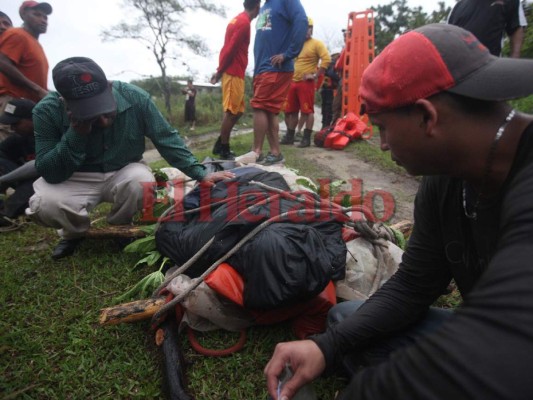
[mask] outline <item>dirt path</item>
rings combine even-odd
[[[351,151],[329,150],[312,146],[296,153],[315,164],[321,172],[321,176],[327,177],[333,180],[343,180],[349,182],[353,179],[361,179],[363,197],[377,190],[381,190],[392,195],[394,206],[390,222],[394,223],[403,220],[412,220],[413,201],[418,187],[418,181],[407,174],[400,174],[382,170],[372,164],[357,159]],[[218,134],[209,134],[191,137],[190,141],[193,146],[195,142],[209,140],[213,140]],[[386,211],[378,195],[373,207],[376,213],[381,216]],[[160,159],[159,153],[155,150],[148,150],[145,154],[145,159],[150,162]],[[314,132],[320,130],[321,114],[316,109]],[[284,123],[280,121],[280,137],[286,129]],[[235,131],[235,134],[248,133],[251,129]],[[345,185],[342,190],[352,190],[351,185]]]
[[[398,222],[402,220],[412,220],[413,201],[418,187],[418,181],[406,174],[399,174],[381,170],[374,165],[360,160],[355,157],[352,152],[347,151],[331,150],[311,146],[303,151],[298,153],[311,162],[318,164],[323,176],[327,176],[333,179],[343,180],[349,182],[354,179],[361,179],[363,197],[376,190],[381,190],[391,194],[394,201],[395,209],[391,222]],[[375,206],[377,213],[383,209],[378,196]],[[343,188],[349,190],[352,185]]]

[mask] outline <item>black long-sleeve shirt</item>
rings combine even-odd
[[[533,360],[533,123],[524,132],[511,170],[499,195],[480,206],[478,220],[465,218],[462,202],[463,183],[459,180],[445,177],[425,177],[416,198],[414,229],[398,272],[351,317],[314,339],[326,357],[327,366],[331,367],[335,360],[350,349],[363,348],[369,339],[392,333],[417,320],[441,293],[453,277],[463,295],[464,303],[438,331],[419,340],[416,344],[394,352],[389,361],[372,368],[367,368],[355,375],[339,399],[411,399],[496,399],[533,399],[533,381],[530,370]]]

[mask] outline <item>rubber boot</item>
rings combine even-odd
[[[312,130],[310,129],[304,129],[304,132],[303,137],[301,141],[298,145],[297,147],[302,148],[309,147],[311,142],[311,138]]]
[[[283,137],[280,142],[280,144],[285,145],[289,145],[294,144],[295,129],[287,129],[287,132]]]

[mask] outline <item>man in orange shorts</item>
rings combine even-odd
[[[279,145],[279,124],[278,115],[285,101],[290,85],[294,71],[294,64],[293,60],[300,52],[305,40],[308,24],[306,13],[299,0],[287,2],[283,0],[266,0],[260,11],[256,27],[256,34],[254,48],[255,67],[254,72],[254,93],[251,103],[253,110],[253,120],[254,138],[253,149],[258,155],[258,162],[267,165],[284,162]],[[262,151],[265,135],[270,145],[270,151],[265,158]]]
[[[244,11],[231,20],[227,27],[224,44],[219,56],[219,65],[216,72],[210,80],[213,85],[222,79],[222,103],[224,111],[224,115],[221,126],[220,135],[213,148],[213,154],[218,155],[223,159],[234,159],[234,154],[230,149],[229,143],[231,131],[245,110],[244,98],[245,88],[244,76],[248,61],[248,49],[250,41],[250,23],[258,15],[260,7],[260,0],[244,0]]]
[[[298,111],[307,116],[305,125],[303,137],[298,147],[310,147],[311,136],[314,123],[314,104],[315,92],[317,85],[316,81],[322,78],[331,61],[331,58],[327,49],[323,42],[312,37],[313,29],[313,21],[309,17],[306,40],[302,49],[295,62],[295,69],[286,104],[285,111],[285,120],[287,127],[287,133],[282,139],[281,144],[294,144],[295,129],[298,123]]]

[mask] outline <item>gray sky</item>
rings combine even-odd
[[[128,81],[161,74],[153,55],[145,47],[133,40],[124,40],[103,43],[100,38],[100,32],[123,20],[126,15],[122,12],[122,0],[49,0],[54,12],[49,17],[48,31],[39,38],[47,55],[51,69],[60,61],[71,56],[85,56],[94,59],[105,71],[109,79]],[[242,0],[224,0],[227,11],[227,19],[216,16],[195,15],[185,20],[188,31],[204,36],[213,54],[209,57],[183,56],[177,61],[168,63],[168,71],[170,75],[191,75],[197,82],[206,81],[216,68],[218,61],[218,53],[222,45],[226,26],[229,19],[242,11]],[[347,26],[349,12],[363,11],[372,5],[388,4],[392,0],[301,0],[307,13],[314,21],[314,37],[322,40],[333,50],[342,40],[341,29]],[[22,22],[18,14],[18,9],[22,1],[14,0],[0,0],[0,10],[9,15],[15,26],[20,26]],[[426,0],[408,0],[411,6],[421,5],[428,11],[433,10],[427,4],[437,4]],[[250,56],[249,71],[253,70],[253,38],[250,47]],[[444,0],[447,5],[453,5],[455,0]],[[50,89],[54,88],[49,78]],[[253,20],[252,31],[255,25]]]

